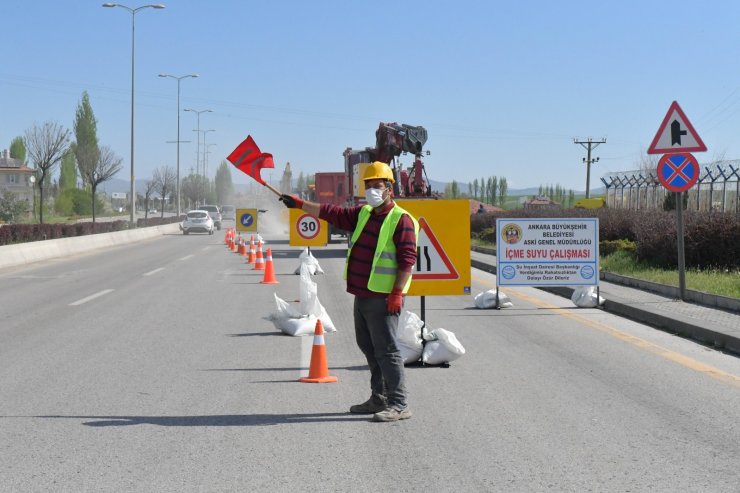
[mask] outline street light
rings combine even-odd
[[[136,224],[134,219],[135,209],[135,196],[134,173],[134,80],[135,40],[135,14],[139,11],[146,8],[163,9],[166,7],[161,4],[153,4],[145,5],[135,8],[131,8],[122,4],[112,3],[105,3],[101,5],[107,8],[118,7],[122,8],[131,13],[132,17],[131,55],[131,115],[130,150],[131,154],[130,179],[130,208],[131,206],[130,219],[131,227],[135,227]]]
[[[177,82],[177,163],[176,182],[177,215],[179,218],[181,214],[180,203],[180,81],[185,78],[195,78],[199,77],[198,74],[191,74],[180,76],[176,76],[168,74],[159,74],[159,77],[167,78],[167,77],[175,79]]]
[[[187,108],[183,111],[196,113],[197,117],[197,132],[200,132],[200,127],[199,122],[201,112],[202,113],[213,112],[209,109],[201,110],[196,110]],[[200,152],[200,135],[198,135],[197,147],[196,160],[196,174],[199,174]]]

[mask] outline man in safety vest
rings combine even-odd
[[[368,166],[362,178],[365,184],[367,205],[346,208],[328,204],[320,204],[302,200],[294,195],[283,194],[280,199],[288,208],[299,208],[340,228],[351,232],[345,272],[348,292],[355,295],[354,314],[356,341],[367,360],[371,373],[371,396],[365,403],[350,406],[350,412],[360,414],[373,414],[373,421],[387,422],[411,418],[411,412],[408,408],[403,361],[396,338],[398,321],[403,304],[403,296],[409,288],[413,268],[416,262],[418,226],[417,220],[392,200],[393,173],[387,164],[377,161]]]

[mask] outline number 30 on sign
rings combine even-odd
[[[297,209],[290,209],[290,233],[289,244],[292,246],[325,246],[328,242],[328,224],[314,216]]]

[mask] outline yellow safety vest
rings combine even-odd
[[[398,269],[395,245],[393,241],[393,235],[397,225],[403,215],[407,214],[413,222],[416,236],[418,237],[419,226],[417,220],[408,212],[396,204],[387,215],[381,226],[368,282],[368,289],[373,292],[390,293],[394,286]],[[360,211],[358,221],[350,240],[345,268],[344,278],[347,278],[348,263],[353,245],[356,242],[370,217],[371,212],[373,208],[369,205],[365,205]],[[409,278],[403,289],[403,293],[407,293],[412,279]]]

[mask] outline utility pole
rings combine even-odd
[[[599,145],[606,142],[606,138],[603,138],[599,141],[595,141],[590,137],[585,141],[581,141],[577,139],[579,138],[574,138],[574,143],[579,144],[587,150],[587,157],[583,158],[583,162],[587,165],[586,184],[585,198],[590,198],[590,170],[591,164],[599,161],[598,157],[592,159],[591,154],[592,149],[594,149]]]

